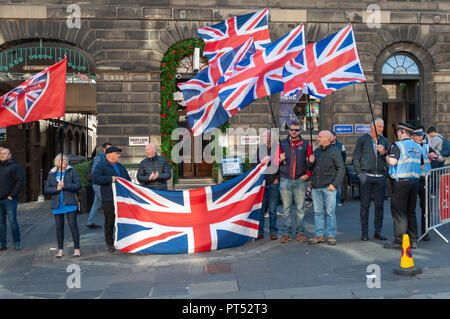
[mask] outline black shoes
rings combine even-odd
[[[108,245],[105,251],[109,253],[114,253],[116,250],[114,246],[112,245]]]
[[[6,251],[7,249],[7,247],[5,246],[0,246],[0,251]]]
[[[369,240],[368,235],[364,234],[362,234],[361,239],[363,241],[368,241]]]
[[[386,243],[383,247],[387,249],[402,249],[402,245],[398,243],[394,242],[390,242],[392,243]]]
[[[374,236],[375,239],[382,240],[387,240],[387,238],[378,233],[375,233]]]
[[[92,229],[99,229],[103,227],[100,226],[95,224],[94,224],[87,225],[87,228]]]

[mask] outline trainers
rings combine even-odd
[[[270,239],[273,240],[277,240],[278,238],[276,234],[271,234]]]
[[[304,243],[307,242],[307,239],[305,235],[303,234],[298,234],[297,237],[297,241]]]
[[[337,204],[337,207],[342,207],[343,205],[344,204],[341,203]]]
[[[22,250],[23,247],[22,247],[21,243],[15,243],[14,246],[15,246],[15,250],[18,251]]]
[[[334,237],[329,237],[327,243],[330,245],[336,245],[336,238]]]
[[[291,240],[290,236],[288,235],[283,235],[281,238],[280,242],[282,243],[286,243]]]
[[[321,236],[316,236],[309,240],[308,243],[311,244],[315,244],[325,242],[325,236],[323,235]]]
[[[410,245],[412,249],[417,249],[418,247],[417,242],[415,241],[411,241]]]
[[[264,235],[263,234],[259,234],[256,239],[258,240],[263,239],[264,239]]]
[[[269,213],[265,213],[264,217],[267,218],[269,218]]]

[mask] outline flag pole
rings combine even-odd
[[[308,115],[309,126],[310,136],[310,140],[311,148],[313,144],[312,135],[312,127],[313,123],[312,122],[311,105],[310,95],[308,93],[307,98],[307,104],[309,117]]]
[[[371,113],[373,123],[375,135],[377,140],[377,145],[379,144],[379,140],[378,135],[375,124],[375,120],[374,118],[373,111],[369,94],[367,86],[366,81],[364,81],[365,89],[369,104],[370,111]]]

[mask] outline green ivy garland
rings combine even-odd
[[[177,128],[179,119],[177,103],[173,100],[173,95],[176,90],[176,70],[182,59],[187,56],[193,54],[195,47],[199,47],[202,53],[205,44],[202,39],[194,38],[180,41],[171,46],[167,51],[162,60],[161,69],[161,124],[160,128],[161,132],[161,156],[165,157],[169,162],[173,173],[173,182],[175,185],[178,181],[179,165],[172,162],[171,155],[172,148],[178,141],[171,141],[171,133]]]

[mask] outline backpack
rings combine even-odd
[[[450,156],[450,142],[446,139],[440,136],[438,137],[441,137],[443,141],[442,148],[440,152],[440,154],[444,157]]]

